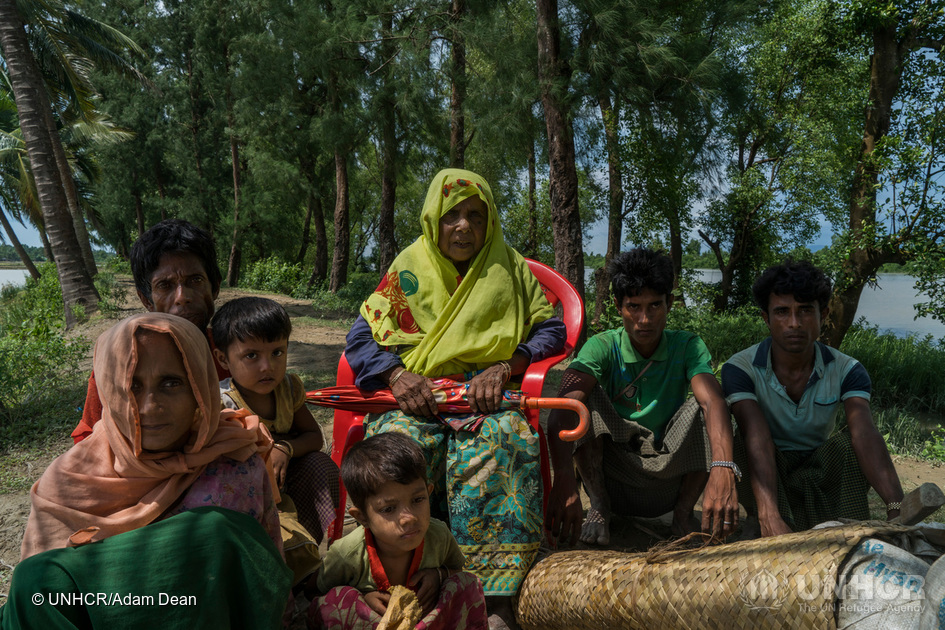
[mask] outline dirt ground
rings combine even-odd
[[[333,371],[343,350],[346,331],[343,327],[326,326],[314,319],[327,315],[316,310],[309,301],[298,300],[282,296],[264,294],[284,305],[293,320],[292,340],[290,344],[289,370],[313,373]],[[27,492],[0,494],[0,605],[8,588],[10,573],[19,559],[19,549],[29,512],[29,496]],[[616,520],[613,525],[611,548],[637,552],[669,536],[669,516],[663,519],[646,519]],[[906,493],[927,481],[945,488],[945,465],[901,457],[893,457]],[[143,311],[128,280],[128,295],[123,308],[113,319],[98,318],[74,331],[92,341],[122,317]],[[36,480],[49,464],[53,457],[67,450],[72,441],[65,436],[49,458],[24,464],[24,473]],[[253,294],[242,290],[223,289],[216,306],[236,297]],[[330,427],[325,427],[326,442],[330,442]],[[89,354],[88,367],[92,366]]]

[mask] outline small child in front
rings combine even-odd
[[[322,596],[315,600],[309,610],[309,627],[314,628],[364,630],[376,628],[391,603],[391,590],[396,586],[405,586],[414,591],[422,611],[415,628],[425,630],[464,628],[485,630],[488,626],[483,589],[477,577],[461,570],[466,560],[446,524],[430,517],[430,487],[426,478],[426,463],[420,447],[405,434],[383,433],[366,439],[354,445],[344,457],[341,474],[353,505],[348,512],[361,526],[331,545],[317,576],[316,589]]]
[[[320,427],[305,404],[306,393],[299,375],[287,373],[288,342],[292,327],[288,314],[282,306],[269,298],[243,297],[230,301],[221,307],[212,320],[213,352],[219,364],[230,372],[231,377],[219,382],[224,406],[231,409],[250,409],[269,428],[275,441],[271,459],[278,485],[291,499],[298,513],[298,520],[319,543],[333,519],[338,498],[338,468],[326,453],[322,453],[323,437]]]

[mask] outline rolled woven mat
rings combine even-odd
[[[526,577],[519,595],[518,620],[525,630],[607,630],[619,628],[649,630],[677,628],[738,630],[777,629],[823,629],[836,627],[833,609],[838,568],[861,539],[906,531],[910,528],[881,522],[865,522],[756,540],[664,553],[625,553],[609,551],[575,551],[555,553],[535,565]]]

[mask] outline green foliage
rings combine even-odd
[[[287,263],[275,257],[271,257],[254,262],[242,276],[240,285],[245,288],[289,295],[294,295],[300,288],[302,277],[301,265]]]
[[[121,314],[123,306],[127,299],[128,287],[118,282],[116,272],[111,270],[124,266],[111,263],[118,258],[114,257],[109,259],[100,269],[99,273],[94,279],[95,286],[100,296],[99,309],[105,317],[117,317]]]
[[[877,328],[854,326],[845,337],[840,350],[861,362],[870,375],[873,386],[872,399],[874,406],[885,408],[899,407],[908,409],[915,413],[945,416],[945,391],[942,387],[942,376],[945,371],[945,346],[931,337],[919,338],[915,336],[900,338],[890,333],[880,334]]]
[[[12,245],[0,244],[0,261],[10,261],[20,263],[21,259]],[[45,252],[42,247],[24,246],[26,253],[34,263],[45,261]]]
[[[42,275],[38,281],[28,276],[24,289],[5,294],[0,313],[0,335],[17,335],[25,337],[49,338],[57,331],[62,329],[65,323],[63,309],[62,293],[54,263],[46,262],[36,266]]]
[[[347,284],[336,293],[332,293],[323,287],[316,290],[312,295],[312,305],[318,315],[324,317],[339,316],[351,319],[357,315],[363,302],[376,288],[379,282],[378,274],[358,272],[349,275]]]
[[[716,269],[718,265],[718,261],[714,253],[708,249],[702,251],[702,242],[696,239],[691,239],[685,247],[683,251],[682,264],[683,269],[695,270],[696,269]]]
[[[117,275],[131,275],[131,270],[130,261],[121,257],[112,255],[105,259],[99,267],[100,272],[105,272]]]
[[[58,333],[47,337],[30,335],[8,334],[0,338],[0,382],[4,383],[0,395],[0,412],[8,421],[22,421],[30,412],[42,416],[49,412],[44,408],[61,388],[68,385],[71,377],[79,377],[79,362],[88,355],[88,342],[68,340]]]
[[[734,354],[764,339],[768,334],[767,329],[755,308],[746,307],[721,313],[713,313],[707,308],[673,308],[668,316],[667,328],[685,330],[698,334],[705,342],[716,365],[723,363]]]
[[[915,457],[921,456],[923,441],[928,437],[929,432],[915,412],[896,405],[888,406],[871,403],[871,409],[874,423],[885,442],[890,452]],[[845,423],[845,418],[842,408],[837,424]]]
[[[940,427],[933,430],[931,436],[924,443],[922,449],[921,454],[924,458],[940,461],[945,461],[945,428]]]
[[[42,277],[39,282],[29,280],[24,289],[4,292],[0,298],[0,382],[0,453],[17,444],[43,444],[50,439],[61,438],[79,418],[86,373],[79,368],[80,361],[88,356],[89,344],[83,339],[67,339],[61,331],[63,318],[61,293],[53,263],[43,263],[41,267]]]

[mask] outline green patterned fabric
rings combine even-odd
[[[201,507],[85,546],[54,549],[30,557],[16,565],[6,606],[0,609],[0,630],[22,629],[151,628],[252,629],[279,628],[288,600],[292,575],[266,531],[253,517],[233,510]]]
[[[775,451],[778,486],[778,510],[785,522],[795,531],[805,530],[823,522],[840,518],[867,520],[869,516],[867,493],[870,487],[859,466],[848,431],[843,430],[834,434],[820,447],[812,451]],[[757,515],[757,506],[751,489],[747,451],[742,434],[736,433],[734,445],[734,459],[743,472],[743,479],[737,485],[739,499],[750,515]]]
[[[434,484],[433,515],[448,523],[466,559],[465,569],[480,577],[486,595],[512,595],[516,593],[526,573],[536,558],[542,535],[542,497],[538,435],[518,411],[507,410],[485,417],[477,432],[455,431],[440,420],[413,417],[396,410],[368,417],[367,436],[388,432],[401,432],[411,437],[422,446],[427,460],[429,482]]]

